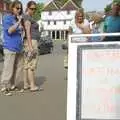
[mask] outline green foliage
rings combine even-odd
[[[120,5],[120,0],[112,0],[114,1],[110,4],[106,5],[106,7],[104,9],[105,12],[107,12],[111,11],[111,7],[112,3],[116,3]]]
[[[113,3],[116,3],[120,5],[120,0],[113,0]]]
[[[111,11],[111,4],[110,4],[106,5],[106,7],[104,9],[105,12],[107,12]]]
[[[44,4],[43,3],[39,3],[38,2],[36,11],[34,15],[35,16],[33,16],[36,21],[40,20],[41,16],[41,14]]]

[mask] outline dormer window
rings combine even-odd
[[[50,25],[50,21],[48,21],[48,25]]]
[[[54,21],[54,25],[56,25],[56,21]]]
[[[64,20],[64,24],[66,24],[66,20]]]
[[[49,15],[52,15],[52,11],[49,11]]]
[[[67,12],[68,16],[70,13],[69,9]]]

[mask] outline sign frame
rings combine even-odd
[[[81,81],[78,81],[79,77],[83,75],[78,76],[77,72],[78,70],[78,54],[77,54],[80,49],[82,50],[88,48],[92,49],[97,48],[98,50],[98,48],[102,49],[111,48],[111,49],[116,48],[120,49],[120,43],[119,41],[113,42],[81,42],[75,41],[72,39],[76,37],[91,36],[116,36],[120,35],[120,33],[104,33],[102,34],[75,34],[69,35],[69,40],[68,45],[69,43],[68,56],[68,82],[67,86],[68,84],[67,91],[67,120],[99,120],[97,119],[82,119],[80,114],[78,113],[82,112],[80,110],[80,106],[82,105],[78,105],[78,100],[77,96],[80,96],[80,93],[78,91],[82,88],[78,88],[80,87],[80,84],[78,87],[78,83],[79,84],[82,82],[82,77],[81,79],[80,77]],[[82,55],[80,56],[79,57],[79,58],[83,56]],[[103,119],[98,119],[101,120]],[[107,120],[106,118],[105,120]],[[81,100],[80,101],[81,103]]]

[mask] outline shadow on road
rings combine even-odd
[[[40,77],[36,77],[36,81],[35,81],[37,86],[40,87],[43,85],[46,80],[46,77],[44,76],[38,76]],[[20,81],[17,85],[18,86],[21,88],[22,88],[24,83],[22,82],[24,81]]]
[[[35,81],[37,86],[41,87],[44,83],[46,81],[46,77],[44,76],[38,76],[40,77],[36,77],[36,81]],[[18,81],[17,86],[22,87],[23,87],[23,81]],[[1,77],[2,71],[0,71],[0,79]]]
[[[0,73],[0,77],[2,73],[2,72],[1,70]]]
[[[46,80],[46,77],[44,76],[38,76],[40,77],[36,77],[36,85],[38,86],[42,86]]]

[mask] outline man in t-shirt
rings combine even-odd
[[[113,3],[111,7],[112,7],[112,11],[111,15],[106,18],[104,24],[104,32],[107,33],[116,33],[120,32],[120,14],[119,16],[120,9],[120,5],[117,3],[118,4],[114,3]],[[104,41],[120,41],[120,36],[114,36],[116,37],[109,36],[111,37],[105,37]]]

